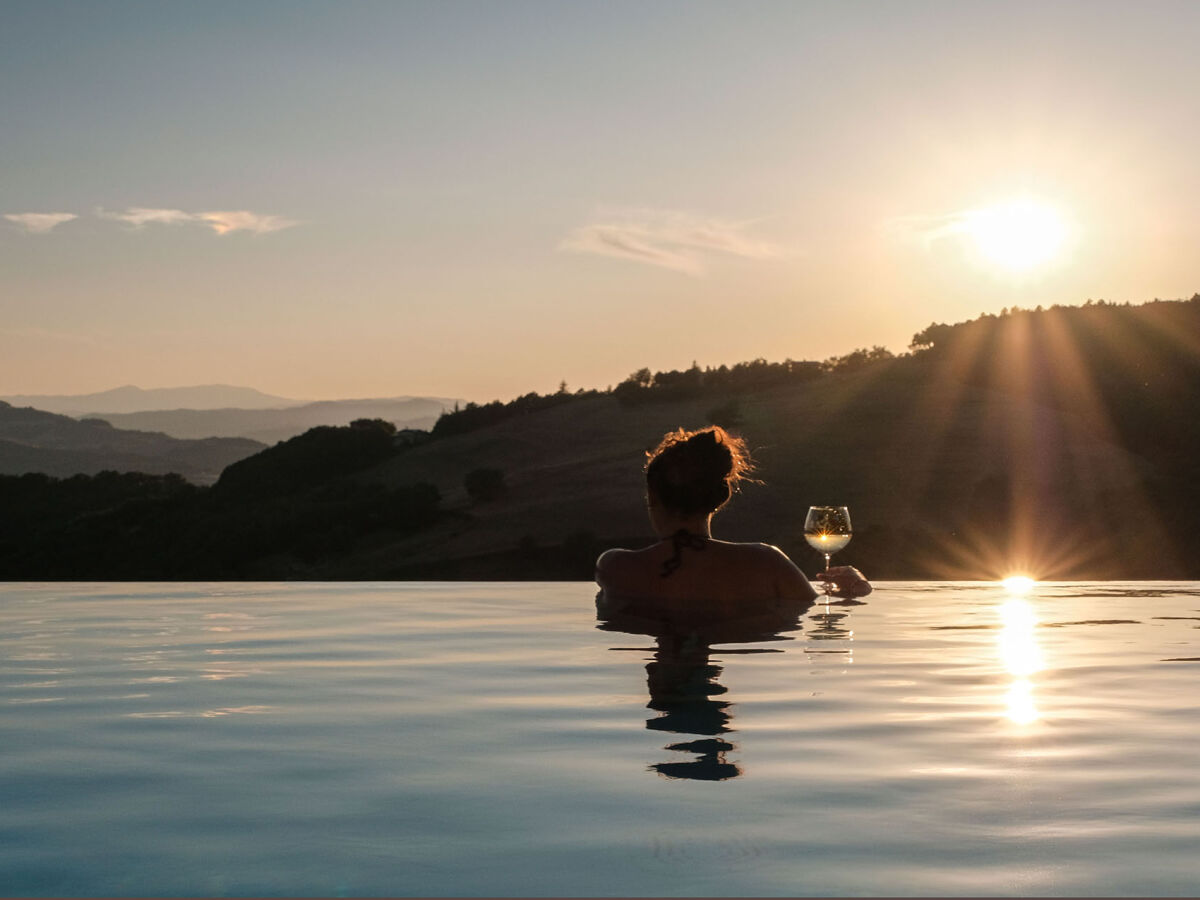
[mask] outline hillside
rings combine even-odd
[[[718,406],[732,406],[759,463],[760,485],[749,485],[716,521],[719,536],[775,542],[799,560],[817,561],[799,531],[809,504],[849,504],[857,533],[845,556],[881,577],[991,577],[1019,567],[1046,577],[1160,577],[1200,574],[1195,506],[1200,496],[1194,461],[1200,438],[1200,297],[1187,302],[1020,311],[927,330],[915,336],[912,356],[862,362],[825,375],[758,389],[655,401],[652,386],[638,403],[622,403],[615,394],[587,397],[420,446],[359,477],[391,484],[420,479],[437,485],[447,503],[469,509],[470,519],[438,535],[422,535],[362,560],[360,571],[449,577],[461,569],[486,578],[490,568],[520,572],[522,552],[536,569],[538,548],[650,540],[641,500],[641,453],[672,427],[702,427]],[[467,505],[461,476],[479,465],[504,471],[508,495],[494,502]]]
[[[844,376],[831,383],[778,388],[741,399],[741,431],[753,448],[761,484],[748,484],[717,520],[716,533],[728,539],[763,540],[782,546],[793,558],[813,564],[817,558],[802,540],[803,515],[810,504],[849,504],[858,535],[844,556],[887,577],[980,574],[1031,548],[1005,546],[998,533],[988,544],[988,523],[1006,527],[990,517],[1009,490],[1004,473],[1023,470],[1043,512],[1077,497],[1137,495],[1148,463],[1092,430],[1077,414],[943,377],[912,360],[897,360],[874,371]],[[424,535],[367,560],[364,569],[402,573],[405,568],[534,546],[557,546],[569,538],[597,545],[651,540],[643,504],[642,453],[673,427],[703,427],[711,402],[678,400],[628,409],[607,396],[418,447],[358,477],[386,484],[425,480],[437,486],[448,504],[469,509],[471,518],[434,542]],[[485,464],[505,472],[507,495],[490,503],[470,504],[462,486],[463,473]],[[1030,423],[1040,437],[1035,471],[1020,466],[1027,449],[1008,440],[1013,422]],[[1074,562],[1070,571],[1100,570],[1106,562],[1098,544],[1096,552]],[[1091,480],[1083,487],[1074,474],[1083,470]],[[438,566],[432,571],[445,576],[454,566]]]
[[[612,391],[525,397],[450,412],[423,440],[400,439],[387,423],[364,421],[347,428],[317,429],[237,464],[210,490],[188,495],[169,483],[122,483],[126,499],[80,518],[93,488],[86,483],[8,485],[13,504],[74,511],[45,516],[36,547],[15,523],[0,546],[0,570],[7,577],[52,577],[70,561],[37,549],[47,543],[80,548],[73,577],[139,577],[139,558],[155,559],[154,577],[351,579],[406,578],[589,578],[595,553],[606,546],[652,541],[642,504],[642,454],[671,428],[734,423],[754,451],[762,484],[750,484],[715,521],[717,536],[775,542],[811,571],[818,558],[802,541],[801,524],[809,504],[845,504],[851,507],[856,536],[842,557],[877,579],[919,577],[993,578],[1020,569],[1043,578],[1200,578],[1200,482],[1194,462],[1200,442],[1200,296],[1189,301],[1017,311],[919,331],[907,356],[864,350],[820,363],[751,363],[682,373],[638,371]],[[112,520],[138,536],[136,545],[114,544],[99,558],[87,548]],[[468,493],[467,476],[491,469],[498,492]],[[134,501],[141,490],[152,491],[155,526]]]
[[[305,577],[317,560],[351,554],[362,541],[391,540],[435,523],[442,514],[436,488],[419,484],[393,489],[350,482],[346,476],[399,451],[394,427],[377,420],[364,420],[343,428],[318,428],[230,465],[213,488],[198,487],[176,475],[106,472],[57,479],[38,474],[0,478],[0,580],[56,579],[181,580],[239,579],[251,580]]]
[[[197,484],[213,483],[227,465],[264,449],[262,443],[239,438],[212,438],[201,440],[181,440],[158,433],[121,430],[99,420],[81,420],[30,408],[18,408],[0,401],[0,474],[19,474],[37,472],[63,477],[78,474],[92,474],[107,470],[163,474],[174,472]]]

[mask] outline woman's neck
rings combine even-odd
[[[711,539],[711,514],[689,517],[672,516],[659,514],[655,521],[655,529],[660,538],[666,539],[681,531],[685,531],[689,534],[704,538]]]

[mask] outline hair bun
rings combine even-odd
[[[687,450],[694,458],[696,468],[713,477],[725,478],[732,472],[734,465],[734,457],[727,444],[722,440],[724,433],[718,435],[715,428],[695,433],[686,443]]]
[[[712,512],[724,505],[752,465],[742,439],[731,435],[718,425],[690,432],[681,429],[667,434],[656,449],[650,454],[646,469],[647,485],[653,496],[666,508],[685,515]]]

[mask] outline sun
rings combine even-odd
[[[1054,208],[1028,197],[1024,197],[964,213],[961,228],[971,239],[982,257],[998,267],[1015,272],[1025,271],[1056,259],[1063,247],[1068,229],[1061,215]]]
[[[1037,584],[1036,580],[1028,576],[1022,575],[1012,575],[1003,579],[1001,583],[1011,594],[1018,595],[1028,594]]]

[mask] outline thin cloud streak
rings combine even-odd
[[[884,231],[902,239],[919,241],[927,248],[940,239],[951,237],[965,233],[969,222],[975,211],[967,210],[941,214],[918,214],[894,217],[884,223]]]
[[[77,214],[69,213],[13,213],[4,214],[4,218],[23,228],[27,232],[33,234],[43,234],[49,232],[59,225],[78,218]]]
[[[133,207],[123,212],[108,212],[101,210],[96,211],[99,217],[123,222],[140,229],[147,224],[178,224],[195,221],[194,216],[181,210]]]
[[[593,225],[577,229],[560,244],[560,249],[607,256],[651,264],[692,275],[702,275],[705,267],[695,254],[655,245],[655,236],[631,225]]]
[[[682,212],[655,210],[633,210],[611,215],[612,221],[594,223],[575,229],[557,246],[559,250],[595,254],[650,264],[694,276],[704,275],[706,268],[706,255],[714,252],[751,259],[767,259],[781,256],[780,250],[772,244],[750,238],[743,233],[746,224],[699,218]]]
[[[257,213],[246,210],[228,211],[209,211],[192,213],[177,209],[131,207],[122,212],[97,211],[97,216],[125,223],[139,229],[149,224],[176,225],[190,223],[201,224],[211,229],[220,236],[237,231],[248,231],[255,234],[264,234],[295,226],[298,222],[281,216]]]
[[[206,223],[218,234],[222,235],[236,231],[244,230],[259,234],[274,232],[295,226],[298,222],[281,216],[259,214],[243,210],[241,211],[217,211],[197,213],[195,218]]]

